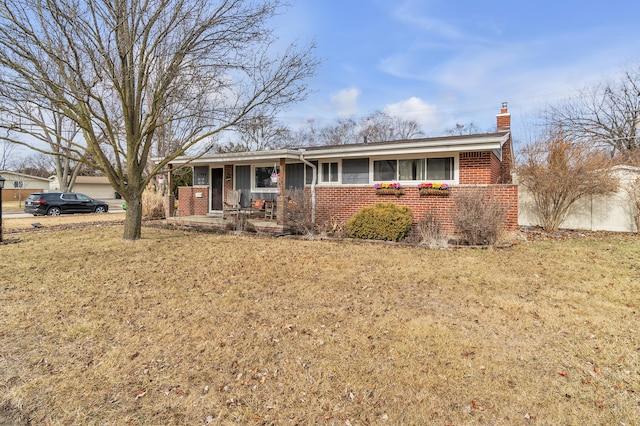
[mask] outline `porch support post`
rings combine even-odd
[[[278,185],[278,195],[276,205],[276,215],[277,223],[281,225],[285,225],[285,206],[286,198],[285,200],[286,177],[286,158],[280,158],[280,179]]]
[[[167,185],[165,213],[166,218],[175,216],[175,196],[172,190],[172,182],[173,178],[172,177],[173,166],[170,162],[168,165],[167,177],[166,178]]]

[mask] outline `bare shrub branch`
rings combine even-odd
[[[315,234],[316,228],[312,220],[312,206],[310,196],[302,189],[293,189],[288,191],[288,200],[285,206],[285,215],[286,223],[292,231],[299,233],[310,239],[313,239]]]
[[[504,224],[506,216],[507,208],[500,199],[484,188],[461,188],[454,197],[455,211],[453,220],[456,227],[465,241],[471,245],[489,245],[493,244],[497,241]]]
[[[607,153],[590,144],[574,142],[561,131],[553,131],[545,138],[526,146],[522,152],[517,171],[520,182],[532,195],[540,223],[545,230],[556,230],[564,220],[571,206],[578,200],[586,196],[610,194],[618,189],[618,182],[612,174],[613,161]]]
[[[631,182],[627,187],[626,190],[629,195],[634,218],[636,226],[636,232],[640,234],[640,176]]]
[[[416,242],[421,245],[425,245],[432,249],[443,249],[448,247],[448,240],[447,236],[444,232],[441,221],[438,216],[430,212],[426,212],[419,220],[416,227],[418,241]]]

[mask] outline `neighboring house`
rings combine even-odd
[[[279,224],[282,220],[286,189],[304,189],[314,201],[315,223],[320,225],[333,221],[344,222],[363,207],[380,202],[391,202],[412,208],[416,222],[427,212],[437,213],[447,232],[454,232],[452,218],[455,194],[468,187],[496,195],[507,209],[507,228],[516,229],[518,218],[518,187],[511,183],[512,152],[510,126],[510,114],[505,103],[497,117],[497,129],[495,133],[413,139],[409,140],[251,152],[216,154],[197,158],[183,157],[175,159],[168,167],[173,168],[188,164],[193,167],[193,187],[179,187],[179,216],[206,215],[221,212],[226,194],[231,190],[242,190],[241,203],[243,207],[249,206],[251,199],[276,199]],[[451,186],[450,196],[421,196],[416,185],[421,183],[445,183]],[[378,183],[401,183],[404,194],[397,196],[383,195],[373,187]],[[269,176],[276,171],[280,176],[280,183],[272,183]]]
[[[595,231],[637,232],[635,217],[638,213],[635,208],[629,192],[633,182],[640,177],[640,168],[631,166],[615,166],[614,171],[614,176],[619,179],[618,191],[610,195],[604,196],[590,196],[580,199],[570,208],[566,218],[561,225],[561,229],[569,229]],[[519,225],[524,226],[539,226],[540,222],[537,216],[533,198],[524,186],[520,186],[519,197]]]
[[[44,191],[49,188],[49,179],[10,171],[2,170],[0,174],[5,180],[5,186],[2,192],[2,201],[21,201],[27,198],[30,193]]]
[[[107,177],[101,176],[77,176],[72,191],[78,193],[82,193],[96,199],[113,199],[119,197],[112,187]],[[60,185],[57,176],[51,176],[50,180],[49,191],[60,191]]]

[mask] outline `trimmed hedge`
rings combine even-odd
[[[365,207],[351,217],[347,223],[347,228],[349,237],[353,238],[383,240],[392,241],[400,241],[406,236],[411,227],[413,219],[413,212],[409,207],[398,206],[393,203],[378,203],[373,206]]]

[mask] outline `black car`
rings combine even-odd
[[[67,192],[45,192],[41,193],[31,193],[25,202],[24,212],[32,214],[35,216],[42,215],[57,216],[61,214],[72,213],[106,213],[108,210],[108,204],[103,201],[93,199],[83,194]]]

